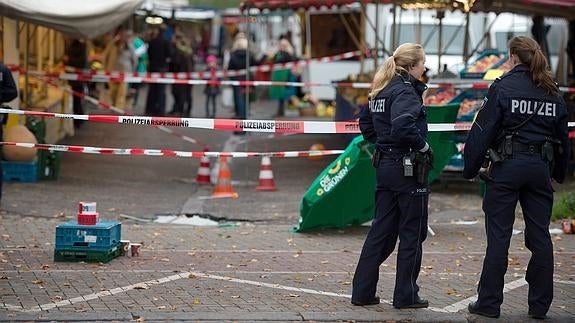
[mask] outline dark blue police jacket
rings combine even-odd
[[[419,150],[424,148],[426,144],[427,131],[426,110],[423,105],[422,94],[427,88],[425,84],[405,72],[404,74],[396,75],[385,88],[378,93],[375,98],[370,99],[367,107],[362,110],[359,119],[359,125],[363,136],[366,140],[375,144],[379,149],[389,152],[406,152],[410,150]]]
[[[521,64],[499,78],[491,85],[482,106],[477,115],[465,143],[463,177],[469,179],[477,176],[485,157],[488,148],[496,148],[504,137],[505,130],[520,124],[533,114],[532,118],[519,128],[515,130],[513,141],[526,145],[537,145],[542,144],[546,141],[546,137],[558,139],[563,150],[561,158],[555,160],[555,166],[552,176],[556,181],[561,183],[565,177],[569,156],[569,145],[567,121],[568,116],[565,102],[561,95],[551,95],[534,83],[531,78],[528,66]]]

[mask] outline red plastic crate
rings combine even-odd
[[[77,216],[77,221],[79,225],[96,225],[99,216],[97,212],[95,213],[78,213]]]

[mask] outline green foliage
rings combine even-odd
[[[552,212],[552,220],[556,220],[570,218],[575,217],[575,192],[564,192],[556,196]]]

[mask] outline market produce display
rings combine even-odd
[[[488,55],[478,59],[474,64],[469,67],[468,66],[467,72],[474,73],[482,73],[495,66],[502,61],[506,57],[503,55],[489,54],[491,55]]]
[[[424,104],[427,105],[443,105],[448,103],[453,100],[457,93],[456,92],[455,88],[446,88],[448,89],[444,89],[437,91],[433,92],[428,92],[425,97],[424,100]]]

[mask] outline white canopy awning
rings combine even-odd
[[[80,1],[58,0],[2,0],[0,3],[0,15],[11,19],[20,20],[35,24],[52,28],[73,37],[83,37],[92,38],[103,34],[118,26],[131,15],[142,5],[143,0],[84,0]]]

